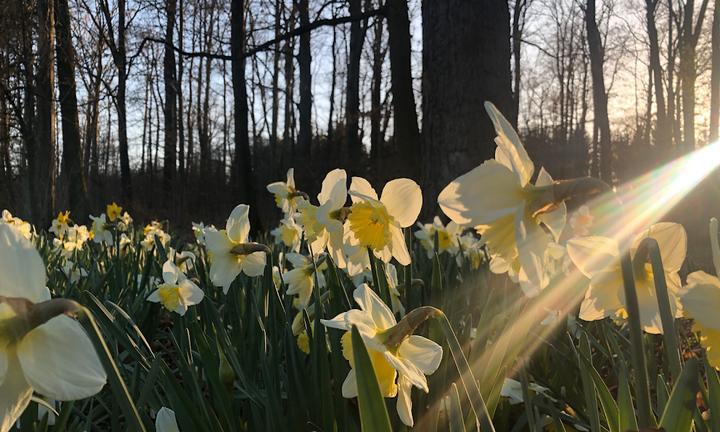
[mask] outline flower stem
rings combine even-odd
[[[645,357],[643,345],[642,332],[638,299],[635,284],[633,272],[632,261],[629,250],[621,256],[621,264],[625,295],[630,329],[631,351],[633,366],[636,373],[636,391],[639,426],[643,428],[655,426],[651,412],[650,395]]]

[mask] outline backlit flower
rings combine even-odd
[[[292,216],[283,219],[280,221],[280,225],[271,231],[271,233],[275,239],[275,244],[284,244],[286,247],[295,252],[299,252],[303,231],[301,226],[297,224]]]
[[[442,358],[442,348],[436,343],[419,335],[407,335],[397,345],[387,346],[389,334],[397,323],[392,312],[367,285],[364,284],[354,290],[353,296],[360,309],[354,309],[338,315],[331,320],[320,320],[327,327],[347,330],[342,338],[343,354],[352,367],[342,386],[342,395],[347,398],[357,397],[358,392],[350,332],[352,326],[356,326],[364,341],[383,397],[398,397],[396,408],[402,423],[412,427],[413,423],[412,412],[411,389],[414,386],[429,392],[426,376],[436,372]]]
[[[27,320],[28,311],[44,307],[44,302],[51,301],[49,290],[45,287],[46,277],[44,264],[35,248],[18,232],[0,223],[0,332],[0,431],[8,432],[28,405],[34,391],[50,399],[65,401],[87,398],[99,392],[106,382],[106,374],[90,339],[76,320],[64,314],[59,314],[32,329]]]
[[[250,206],[242,204],[234,208],[228,219],[224,230],[205,230],[206,246],[211,259],[210,276],[211,280],[215,285],[223,287],[223,292],[227,293],[231,284],[241,272],[250,277],[259,276],[263,274],[266,263],[266,256],[263,250],[248,250],[246,246],[250,230],[249,215]]]
[[[267,185],[267,190],[273,194],[275,199],[276,205],[286,214],[290,214],[296,208],[298,199],[302,198],[296,194],[296,191],[294,177],[294,169],[290,168],[287,172],[287,178],[285,182],[275,182]]]
[[[683,289],[680,299],[685,315],[694,319],[693,330],[699,333],[700,344],[706,349],[708,360],[713,367],[720,370],[720,313],[720,278],[701,271],[697,271],[687,275],[687,286]]]
[[[421,245],[427,252],[428,258],[433,258],[435,251],[435,238],[437,235],[438,243],[438,254],[446,252],[453,254],[457,253],[459,244],[459,235],[463,230],[453,221],[449,222],[446,227],[439,218],[436,216],[431,224],[418,224],[420,229],[413,234],[419,240]]]
[[[64,212],[59,212],[57,217],[52,221],[49,231],[53,233],[56,237],[61,238],[64,236],[68,227],[70,211],[66,211]]]
[[[300,254],[294,253],[288,253],[285,258],[293,264],[293,269],[283,273],[282,278],[287,287],[287,295],[298,295],[298,308],[302,309],[308,306],[315,284],[316,276],[321,286],[324,285],[324,278],[321,272],[316,272],[316,266],[320,267],[324,262],[314,264],[312,260]]]
[[[90,215],[90,219],[93,221],[91,230],[92,234],[92,238],[95,243],[108,245],[109,246],[114,243],[113,233],[109,229],[106,218],[105,214],[102,214],[98,217]]]
[[[185,275],[171,260],[167,260],[163,265],[163,283],[159,285],[157,289],[151,293],[147,300],[152,302],[161,303],[167,310],[177,313],[182,316],[186,313],[188,307],[200,303],[204,297],[204,293],[192,280],[188,279]]]
[[[31,225],[19,218],[15,217],[7,210],[2,210],[2,216],[0,219],[0,224],[4,223],[17,231],[25,238],[29,240],[31,238],[33,229]]]
[[[582,303],[579,318],[588,321],[597,320],[620,313],[626,313],[624,287],[620,263],[620,251],[616,241],[607,237],[590,236],[570,239],[567,244],[567,253],[574,264],[590,281],[590,286]],[[646,237],[654,238],[658,243],[668,289],[671,311],[676,318],[682,315],[682,305],[678,302],[681,282],[678,273],[686,256],[687,240],[684,228],[680,224],[663,222],[655,224],[635,237],[630,250],[634,265],[633,271],[640,312],[640,320],[644,330],[649,333],[658,334],[663,331],[655,290],[651,264],[639,257],[635,257],[639,243]]]
[[[387,263],[393,257],[402,265],[410,265],[411,259],[405,241],[402,229],[414,224],[422,206],[422,194],[419,186],[414,181],[404,178],[389,181],[385,186],[379,199],[376,192],[365,179],[353,176],[350,192],[353,202],[347,221],[348,228],[352,234],[350,242],[371,249],[376,257]]]
[[[155,427],[156,432],[179,432],[179,427],[176,420],[176,416],[174,411],[166,407],[162,407],[156,414]]]
[[[510,124],[491,103],[487,102],[485,106],[497,132],[495,158],[486,161],[479,166],[451,182],[439,195],[438,202],[444,213],[457,224],[473,226],[483,238],[492,255],[499,256],[518,277],[519,283],[533,285],[532,290],[542,289],[548,283],[542,267],[545,248],[550,240],[544,228],[548,229],[557,241],[564,227],[566,215],[565,203],[558,204],[556,209],[548,212],[538,212],[535,201],[545,186],[553,185],[553,180],[545,170],[541,168],[534,186],[531,181],[535,168],[515,131]]]
[[[106,210],[107,218],[108,218],[110,222],[115,222],[115,221],[120,215],[122,211],[122,207],[121,207],[114,202],[111,203],[106,206]]]

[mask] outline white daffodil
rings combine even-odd
[[[519,283],[534,285],[529,291],[542,289],[547,283],[542,266],[545,248],[550,240],[543,227],[547,228],[557,241],[565,225],[566,209],[564,202],[551,212],[539,213],[535,201],[545,186],[553,185],[553,179],[542,167],[533,186],[531,181],[535,168],[515,131],[510,124],[491,103],[486,102],[485,107],[494,125],[497,134],[495,158],[486,161],[479,166],[451,182],[439,195],[438,202],[444,213],[457,224],[473,226],[482,236],[491,253],[499,256],[518,277]]]
[[[275,244],[284,244],[286,247],[295,252],[299,252],[302,239],[303,230],[301,226],[295,222],[294,218],[291,216],[281,220],[280,225],[271,231],[271,233],[275,239]]]
[[[524,398],[522,388],[522,384],[517,380],[510,378],[505,378],[501,389],[500,396],[508,398],[511,405],[519,404],[524,402]],[[547,393],[549,389],[534,383],[528,383],[528,389],[535,393]]]
[[[341,169],[336,169],[329,172],[323,180],[321,190],[317,197],[319,206],[315,206],[306,201],[302,201],[298,206],[300,214],[300,221],[303,226],[306,238],[314,255],[318,255],[326,249],[339,268],[345,268],[345,260],[343,252],[343,239],[344,229],[342,221],[343,217],[342,213],[347,197],[347,176],[345,171]]]
[[[401,265],[410,265],[411,259],[405,241],[402,228],[406,228],[414,224],[422,206],[422,194],[419,186],[414,181],[404,178],[389,181],[385,186],[379,199],[377,194],[368,181],[360,177],[353,177],[351,184],[350,193],[353,203],[347,221],[347,226],[352,235],[350,239],[351,243],[370,248],[376,257],[387,263],[394,257]]]
[[[205,233],[207,229],[217,230],[213,225],[205,226],[203,222],[198,223],[192,222],[192,230],[195,237],[199,245],[205,245]]]
[[[0,222],[12,227],[12,228],[16,230],[25,238],[29,240],[32,236],[33,230],[32,226],[28,223],[19,218],[15,217],[7,210],[3,210],[1,219],[0,217]]]
[[[205,230],[205,236],[206,246],[211,260],[210,277],[215,285],[223,287],[223,292],[227,293],[231,284],[241,272],[250,277],[263,275],[266,263],[266,256],[264,251],[252,250],[246,250],[250,231],[249,214],[250,206],[242,204],[234,208],[227,221],[225,230]]]
[[[90,219],[92,220],[91,235],[92,238],[95,243],[102,244],[109,246],[113,245],[114,241],[113,233],[109,230],[105,214],[102,214],[98,217],[90,215]]]
[[[405,315],[405,308],[401,300],[401,295],[398,289],[399,281],[396,267],[390,263],[385,264],[385,275],[389,292],[391,297],[391,304],[393,312],[400,315],[401,317]]]
[[[151,302],[160,303],[168,310],[177,313],[182,316],[186,313],[189,306],[198,304],[204,299],[204,293],[192,280],[188,279],[185,275],[171,260],[167,260],[163,265],[163,279],[164,283],[160,284],[157,289],[150,294],[147,300]]]
[[[53,239],[53,243],[56,248],[59,249],[62,255],[67,258],[71,258],[75,251],[79,251],[83,249],[85,243],[89,240],[91,235],[86,226],[82,225],[82,226],[75,225],[67,228],[64,237],[61,239],[57,238]]]
[[[156,432],[179,432],[179,427],[177,423],[176,416],[174,411],[166,407],[162,407],[156,414],[155,427]]]
[[[402,423],[412,427],[413,423],[412,412],[411,389],[414,386],[429,392],[426,376],[436,372],[442,358],[442,347],[436,343],[419,335],[407,335],[398,345],[387,347],[388,333],[397,323],[393,314],[386,304],[364,283],[354,291],[353,296],[360,309],[354,309],[338,315],[331,320],[320,320],[327,327],[340,329],[347,331],[342,339],[343,354],[352,367],[342,386],[342,395],[347,398],[356,397],[358,392],[350,334],[351,326],[356,326],[366,345],[383,397],[393,397],[398,396],[397,411]]]
[[[167,254],[168,259],[172,261],[179,268],[182,273],[187,273],[193,269],[196,258],[195,254],[192,252],[187,250],[179,252],[172,247],[168,247]]]
[[[438,239],[438,254],[445,252],[452,254],[457,253],[459,245],[459,236],[463,230],[453,221],[449,222],[446,227],[439,218],[436,216],[431,224],[427,223],[423,224],[418,223],[419,230],[414,232],[414,236],[419,240],[422,247],[426,250],[428,258],[432,259],[435,252],[435,240],[436,234]]]
[[[720,370],[720,313],[720,278],[701,271],[697,271],[688,275],[687,284],[681,292],[680,299],[685,316],[694,319],[693,331],[700,333],[699,338],[701,344],[706,350],[708,360],[713,367]]]
[[[282,278],[287,287],[287,295],[298,295],[298,308],[301,309],[308,306],[315,284],[316,270],[316,264],[319,271],[324,261],[323,259],[321,263],[314,264],[312,260],[300,254],[294,253],[288,253],[286,256],[287,260],[293,265],[293,269],[283,273]],[[324,285],[324,278],[321,272],[317,272],[318,283],[322,286]]]
[[[485,259],[485,254],[483,250],[484,242],[476,237],[473,233],[468,233],[458,237],[458,240],[463,254],[456,255],[457,266],[461,266],[463,257],[469,261],[471,269],[477,270]]]
[[[73,262],[69,260],[66,260],[62,267],[62,271],[71,283],[75,283],[82,277],[86,277],[88,273],[85,269],[77,265]]]
[[[0,432],[7,432],[27,407],[34,391],[50,399],[66,401],[86,398],[97,394],[106,383],[106,374],[90,339],[77,321],[64,314],[54,316],[44,323],[29,329],[27,324],[17,327],[19,322],[27,319],[28,308],[43,307],[42,302],[51,301],[49,290],[45,287],[46,277],[44,264],[36,249],[18,232],[4,225],[0,224],[0,281]]]
[[[122,231],[128,231],[131,226],[132,228],[133,220],[133,219],[127,211],[126,211],[118,218],[117,225],[119,230]]]
[[[294,177],[294,169],[290,168],[287,172],[287,178],[285,182],[275,182],[267,185],[267,190],[274,195],[276,205],[282,210],[284,214],[291,214],[297,206],[297,202],[300,197],[296,192]]]
[[[620,251],[616,241],[605,237],[591,236],[570,239],[567,244],[567,253],[574,264],[591,282],[580,310],[580,318],[587,321],[602,319],[618,312],[625,314],[625,300],[624,287],[620,263]],[[644,238],[651,237],[657,241],[665,274],[672,313],[676,317],[682,316],[682,308],[679,302],[679,295],[681,283],[678,273],[686,256],[687,240],[684,228],[677,223],[656,223],[635,237],[630,250],[635,265],[633,270],[642,326],[645,332],[659,335],[663,330],[655,290],[651,264],[635,258],[638,246]]]

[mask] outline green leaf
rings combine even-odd
[[[621,431],[633,430],[637,430],[638,428],[635,412],[633,405],[628,378],[627,369],[621,365],[618,386],[618,401],[619,423],[619,427]]]
[[[693,416],[696,409],[695,400],[696,395],[699,386],[698,381],[698,363],[697,359],[690,359],[686,363],[682,371],[676,384],[673,389],[660,421],[660,426],[667,431],[678,432],[689,432],[693,424]]]
[[[465,432],[464,418],[460,401],[459,393],[456,384],[453,382],[449,391],[449,395],[445,396],[445,403],[448,414],[448,432]]]
[[[710,422],[711,430],[716,431],[720,431],[720,380],[718,377],[717,373],[713,367],[706,363],[706,370],[709,390],[708,398],[708,402],[711,415],[710,418]]]
[[[352,343],[355,368],[358,392],[358,400],[362,430],[369,432],[373,432],[392,431],[391,427],[388,412],[367,350],[360,334],[355,326],[352,327]]]

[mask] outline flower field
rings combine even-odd
[[[402,177],[377,186],[337,168],[326,174],[319,195],[310,197],[294,179],[294,171],[266,188],[283,216],[278,227],[267,233],[253,232],[247,204],[235,206],[223,227],[193,223],[193,241],[179,240],[172,221],[154,221],[142,227],[115,202],[85,224],[62,211],[48,228],[34,227],[4,210],[0,229],[0,431],[391,431],[720,431],[720,280],[709,272],[684,270],[689,241],[682,225],[662,221],[664,213],[714,169],[717,148],[701,149],[652,174],[653,187],[643,178],[616,190],[593,178],[553,179],[545,169],[535,166],[509,122],[490,103],[485,106],[497,132],[495,156],[447,185],[436,199],[443,214],[429,221],[419,220],[424,195],[416,181]],[[720,273],[718,220],[708,222],[715,272]]]

